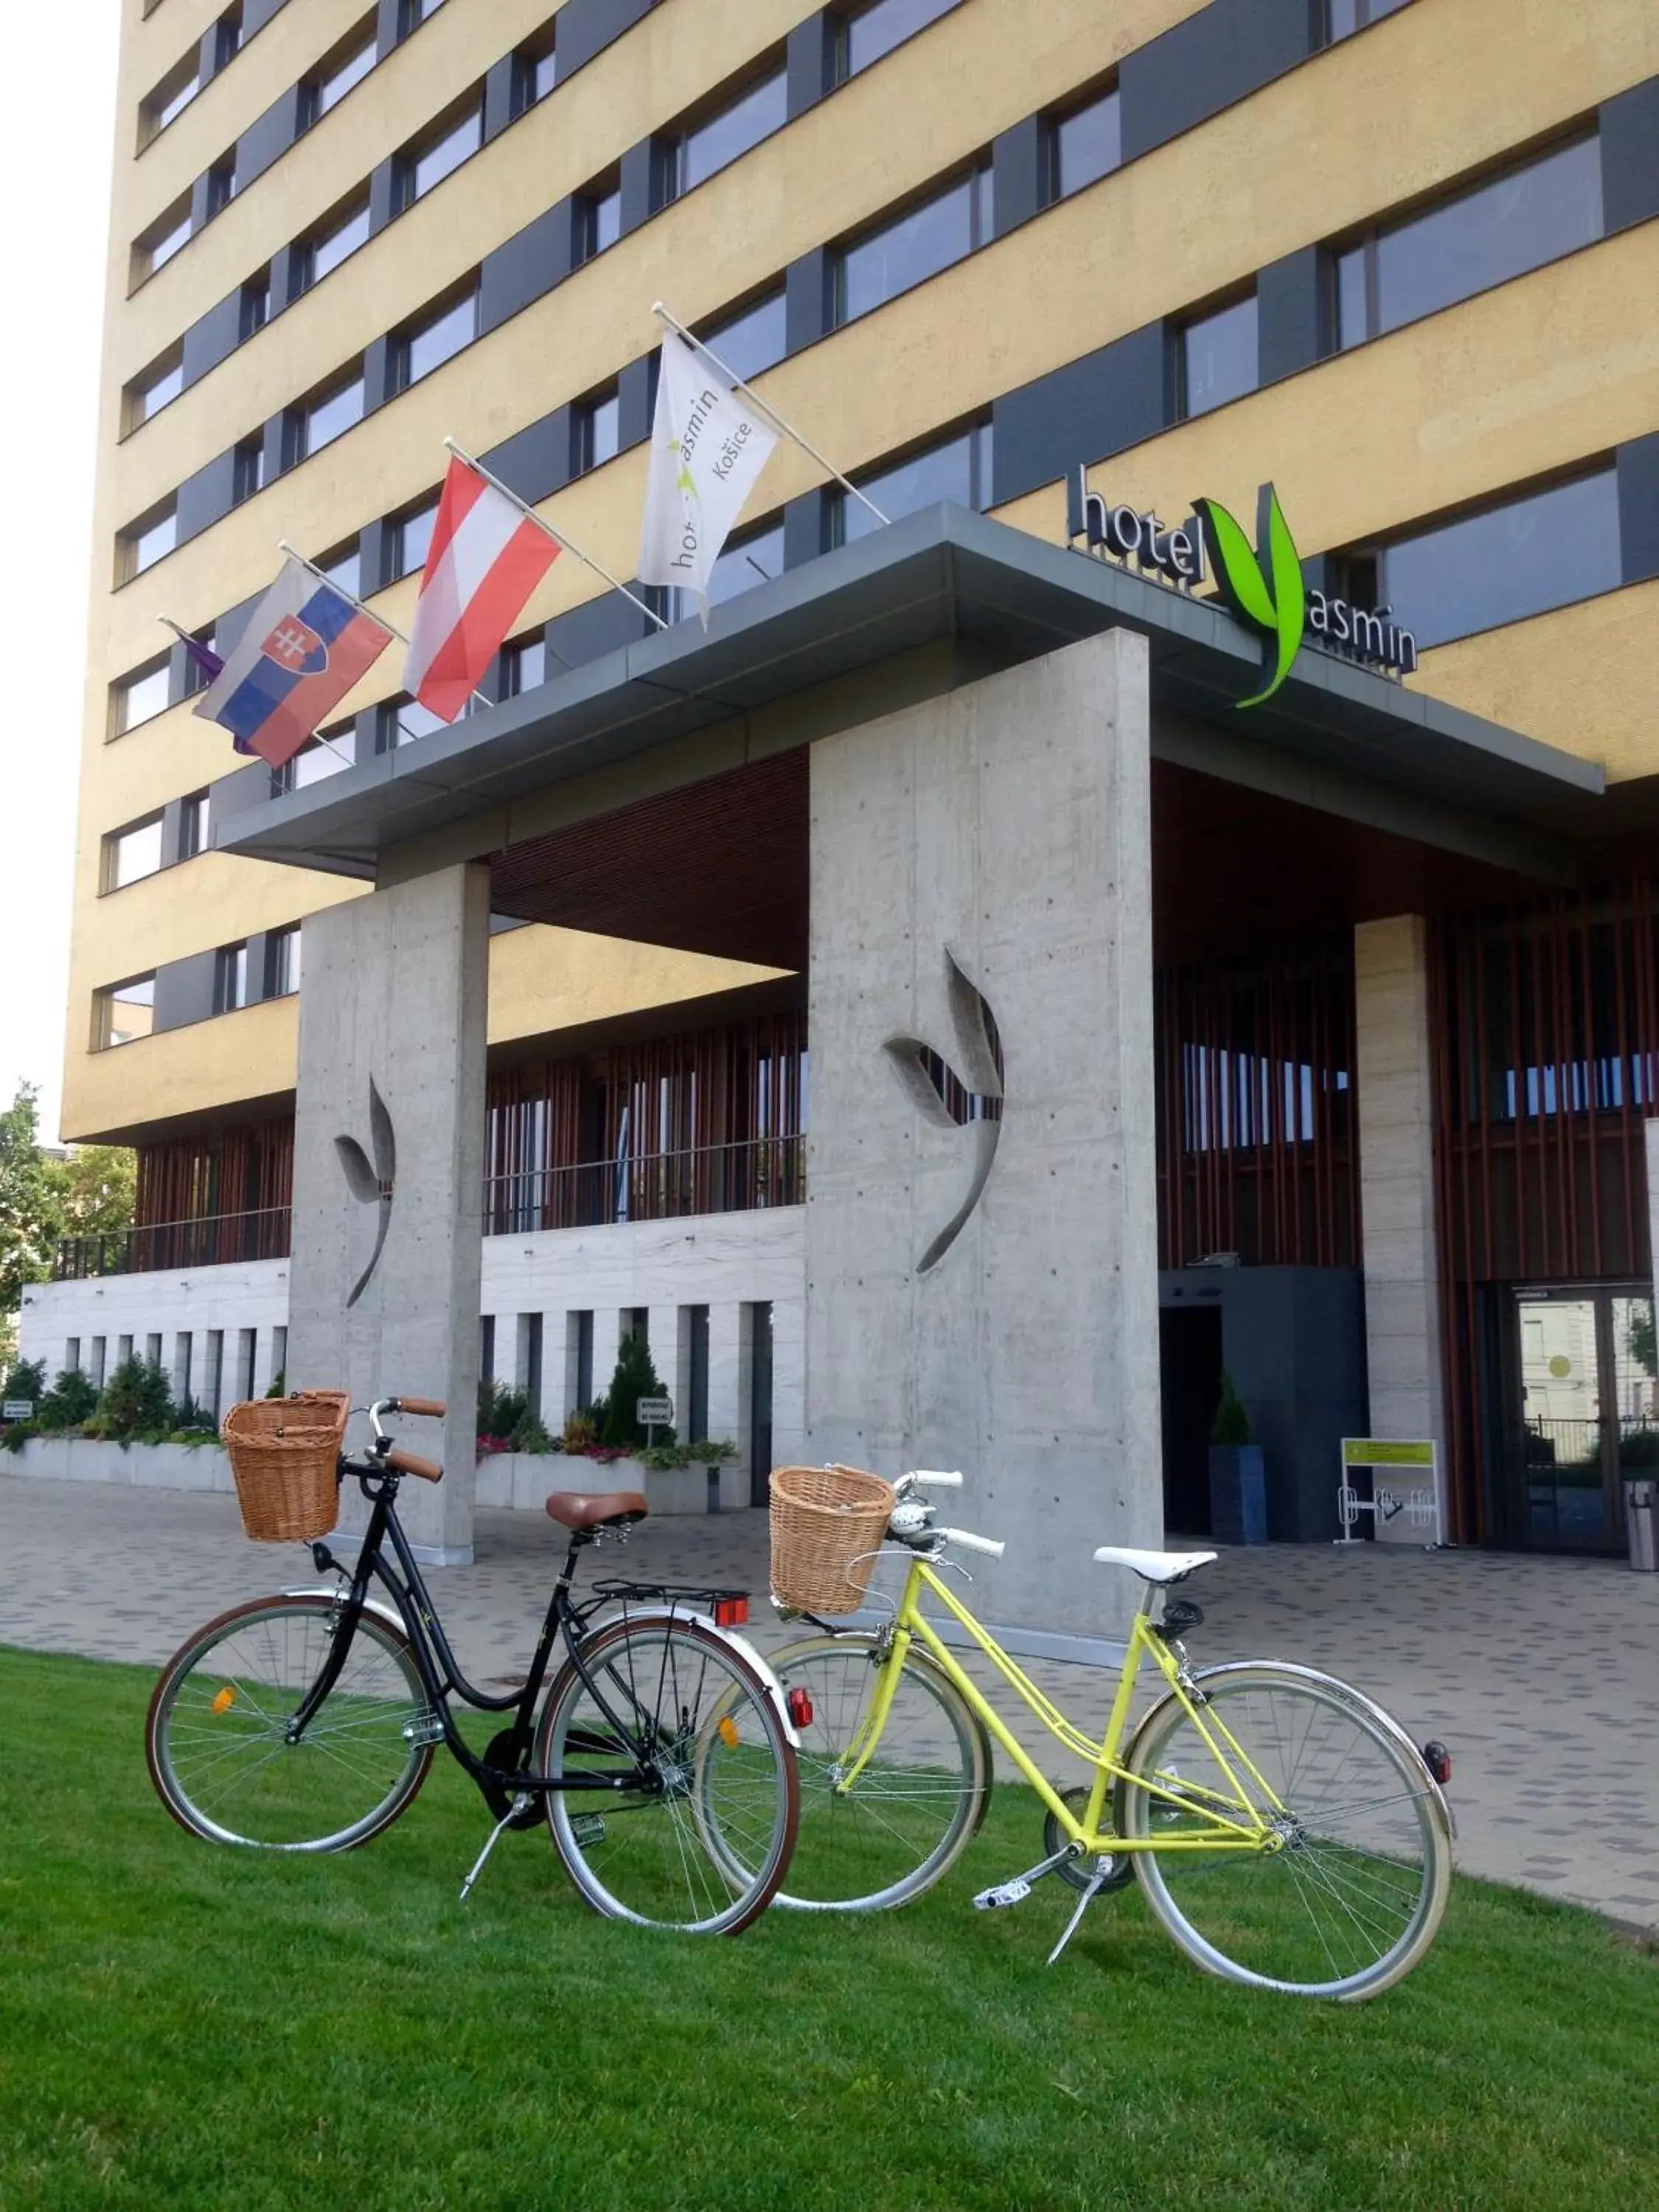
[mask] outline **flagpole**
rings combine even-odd
[[[312,574],[408,647],[410,640],[385,617],[368,607],[362,599],[349,591],[329,574],[284,540],[279,542],[279,550],[295,560]],[[488,708],[497,704],[478,688],[474,686],[471,695]],[[394,718],[410,742],[416,742],[416,733],[408,730],[399,718]]]
[[[567,550],[642,612],[661,630],[670,627],[664,618],[570,539],[565,536],[476,459],[465,452],[453,437],[446,436],[442,443],[455,459],[471,469],[499,492],[528,520],[563,550]]]
[[[742,391],[772,425],[806,453],[847,492],[854,497],[884,526],[889,520],[866,495],[775,410],[708,346],[667,310],[661,301],[653,302],[652,313],[704,356],[726,377],[735,389]]]

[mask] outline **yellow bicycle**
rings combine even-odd
[[[1002,1553],[1002,1543],[935,1524],[924,1488],[960,1485],[961,1475],[919,1471],[902,1478],[886,1537],[910,1555],[895,1616],[875,1632],[815,1622],[823,1633],[770,1655],[800,1737],[801,1816],[795,1856],[775,1903],[813,1911],[890,1909],[921,1895],[955,1863],[985,1817],[996,1744],[1046,1809],[1042,1860],[975,1898],[982,1909],[1016,1905],[1051,1874],[1079,1893],[1056,1958],[1092,1898],[1137,1878],[1155,1917],[1197,1966],[1229,1979],[1293,1994],[1357,2001],[1386,1990],[1421,1959],[1442,1920],[1451,1879],[1453,1823],[1441,1785],[1449,1768],[1439,1745],[1420,1749],[1386,1712],[1346,1684],[1298,1666],[1262,1661],[1194,1669],[1182,1641],[1203,1614],[1167,1592],[1217,1555],[1101,1547],[1095,1559],[1130,1568],[1144,1583],[1104,1735],[1098,1741],[1066,1718],[940,1577],[951,1551]],[[1048,1779],[921,1610],[924,1597],[937,1601],[1048,1734],[1092,1771],[1084,1784],[1062,1790]],[[1161,1677],[1162,1695],[1132,1728],[1132,1704],[1143,1667]],[[1150,1618],[1158,1590],[1166,1592],[1160,1620]]]

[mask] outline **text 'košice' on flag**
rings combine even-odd
[[[559,553],[560,546],[537,522],[462,459],[451,458],[421,583],[405,665],[404,686],[422,705],[447,722],[453,721],[483,679],[526,602]]]
[[[777,432],[689,344],[672,331],[664,333],[637,574],[647,583],[684,587],[696,596],[707,624],[708,577],[721,547],[777,441]]]
[[[352,599],[290,556],[194,712],[220,723],[238,740],[238,749],[253,752],[276,768],[292,758],[382,653],[393,634]]]

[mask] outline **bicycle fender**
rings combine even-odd
[[[383,1599],[370,1595],[365,1597],[362,1610],[373,1613],[406,1638],[407,1631],[400,1616],[395,1609]],[[280,1594],[285,1597],[335,1599],[340,1595],[336,1586],[313,1585],[285,1589]]]
[[[792,1749],[799,1749],[799,1735],[789,1717],[782,1686],[773,1670],[747,1638],[717,1624],[709,1614],[684,1606],[628,1606],[625,1617],[630,1621],[693,1621],[732,1648],[760,1678]]]

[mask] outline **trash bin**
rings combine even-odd
[[[1646,1478],[1626,1482],[1626,1519],[1630,1566],[1637,1571],[1655,1571],[1659,1561],[1656,1557],[1656,1514],[1659,1510],[1659,1480]]]

